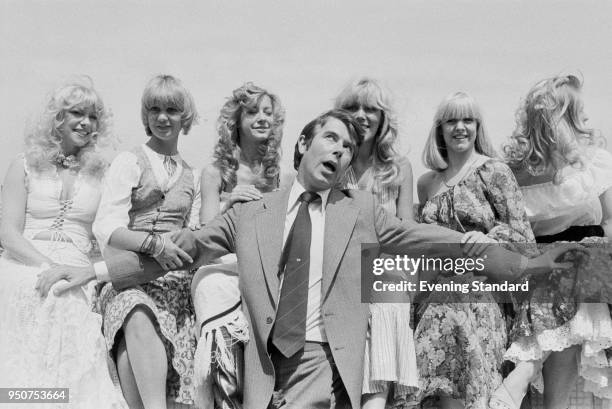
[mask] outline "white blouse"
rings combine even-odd
[[[588,160],[583,169],[578,169],[568,166],[562,170],[563,181],[558,185],[551,182],[521,187],[526,205],[526,212],[536,236],[557,234],[572,226],[591,225],[600,225],[602,216],[602,211],[599,196],[612,186],[612,154],[600,148],[590,148],[585,156]]]

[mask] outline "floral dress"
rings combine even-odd
[[[424,303],[418,307],[417,315],[420,319],[415,332],[417,361],[421,380],[421,399],[436,396],[445,396],[463,401],[466,409],[487,408],[490,395],[503,382],[500,372],[507,340],[507,330],[503,313],[491,294],[484,293],[481,300],[457,303]],[[499,160],[489,159],[472,170],[457,184],[429,199],[422,207],[421,222],[440,225],[460,232],[479,231],[500,242],[508,243],[533,242],[534,237],[525,212],[522,194],[510,169]],[[474,279],[469,273],[461,277],[437,276],[437,282],[443,282]]]

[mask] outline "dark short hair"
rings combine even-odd
[[[346,127],[349,133],[350,138],[355,142],[355,150],[353,153],[353,158],[357,157],[357,152],[363,140],[364,134],[363,128],[359,124],[353,117],[350,112],[343,109],[332,109],[318,116],[307,124],[299,134],[305,137],[306,146],[309,147],[317,129],[320,126],[324,126],[329,118],[334,118],[342,122]],[[299,152],[299,140],[295,143],[294,158],[294,168],[298,170],[303,154]]]

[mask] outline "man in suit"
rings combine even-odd
[[[429,242],[459,242],[463,235],[447,229],[398,219],[375,205],[373,196],[368,192],[335,189],[361,143],[361,131],[348,112],[334,109],[318,117],[305,127],[296,144],[294,165],[299,174],[290,189],[265,194],[261,200],[237,204],[197,232],[182,230],[173,240],[195,259],[196,267],[225,254],[235,252],[238,259],[243,306],[250,330],[250,338],[245,351],[244,407],[261,409],[281,407],[285,404],[293,408],[333,407],[338,408],[360,408],[364,352],[369,310],[368,304],[361,302],[361,243],[376,243],[386,254],[405,248],[435,256],[461,256],[461,254],[434,254]],[[102,266],[96,265],[97,280],[110,280],[118,290],[154,279],[163,273],[159,265],[151,258],[131,252],[122,252]],[[493,248],[488,253],[488,268],[502,277],[515,277],[526,268],[548,269],[553,262],[539,258],[528,261],[520,255]],[[90,268],[87,272],[64,269],[61,278],[68,280],[67,288],[92,279],[95,272]]]

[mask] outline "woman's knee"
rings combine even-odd
[[[153,314],[149,308],[145,306],[135,306],[127,316],[123,324],[123,331],[126,337],[150,337],[152,332],[156,334],[155,325],[155,319]]]

